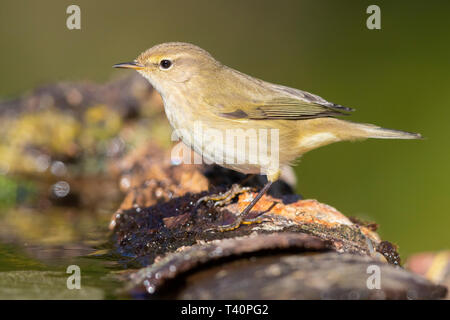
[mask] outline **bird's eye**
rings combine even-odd
[[[164,59],[160,61],[160,67],[163,69],[169,69],[171,67],[172,63],[170,60]]]

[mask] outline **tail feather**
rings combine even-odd
[[[390,139],[421,139],[423,138],[421,134],[417,133],[408,132],[399,130],[389,129],[384,128],[369,124],[358,124],[358,128],[364,133],[367,138]]]

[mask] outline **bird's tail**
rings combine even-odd
[[[388,139],[423,139],[422,135],[418,133],[413,133],[399,130],[389,129],[383,128],[375,125],[369,124],[362,124],[354,123],[357,130],[361,132],[363,137],[367,138]]]

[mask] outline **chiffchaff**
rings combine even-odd
[[[254,78],[223,65],[202,49],[189,43],[165,43],[153,47],[142,53],[134,62],[117,64],[113,67],[135,69],[147,79],[160,94],[163,100],[166,114],[170,123],[185,144],[209,161],[248,174],[257,173],[266,175],[269,181],[233,224],[221,227],[222,231],[238,227],[242,223],[245,216],[280,175],[280,168],[293,163],[293,161],[308,151],[334,142],[370,138],[393,139],[416,139],[421,138],[420,134],[382,128],[371,124],[360,124],[333,118],[345,115],[353,109],[329,102],[318,96],[304,91],[270,83]]]

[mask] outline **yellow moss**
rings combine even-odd
[[[27,146],[34,146],[49,149],[51,152],[63,154],[72,154],[75,140],[79,133],[80,129],[80,125],[73,116],[65,114],[53,109],[48,109],[38,112],[26,114],[16,119],[10,121],[7,127],[5,134],[2,139],[4,144],[13,148],[23,149]]]
[[[84,126],[80,138],[80,143],[83,148],[89,149],[94,147],[99,142],[113,137],[118,134],[122,126],[122,120],[120,114],[103,105],[97,105],[88,109],[84,115]]]
[[[139,121],[125,123],[118,112],[107,106],[100,104],[88,108],[80,119],[73,114],[49,107],[44,110],[21,114],[16,118],[0,118],[0,173],[10,172],[34,173],[43,171],[42,158],[38,159],[39,153],[29,151],[35,149],[44,151],[42,156],[65,156],[71,157],[78,155],[80,151],[87,155],[94,156],[104,153],[108,147],[110,139],[120,136],[128,146],[137,146],[152,139],[161,146],[168,147],[172,144],[170,140],[172,131],[161,109],[156,107],[148,108],[153,113],[151,117],[143,115]],[[157,105],[159,96],[155,96],[151,104]]]
[[[0,120],[0,170],[4,172],[33,172],[37,170],[39,166],[39,159],[36,155],[26,151],[28,147],[40,149],[51,154],[56,154],[72,156],[77,152],[76,141],[80,131],[80,124],[72,115],[66,114],[54,108],[50,108],[42,111],[24,114],[17,118],[5,118]]]

